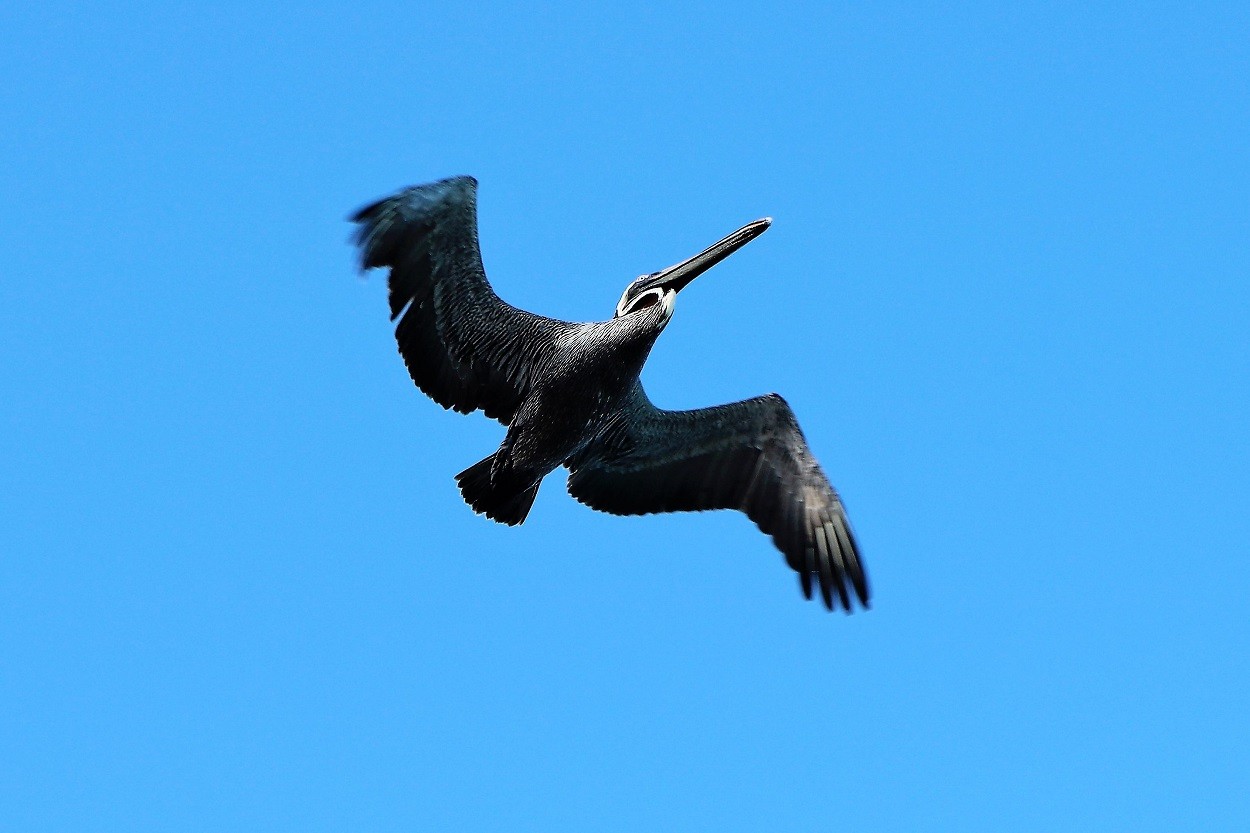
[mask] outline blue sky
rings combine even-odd
[[[1250,13],[1246,4],[971,4],[570,6],[48,4],[0,10],[0,246],[0,495],[0,828],[19,830],[1103,830],[1246,829],[1250,824],[1250,618],[1247,614],[1250,380]],[[874,610],[846,617],[804,602],[780,557],[746,519],[726,512],[623,520],[586,511],[549,478],[524,528],[495,527],[462,505],[451,476],[498,445],[499,425],[444,412],[413,389],[394,350],[380,275],[356,276],[345,217],[356,207],[406,185],[464,172],[477,176],[486,270],[509,302],[571,320],[607,318],[627,281],[683,258],[754,217],[774,216],[772,230],[685,291],[643,375],[653,400],[676,409],[782,392],[848,505],[874,588]]]

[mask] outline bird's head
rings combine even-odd
[[[762,218],[746,225],[719,241],[695,256],[660,271],[638,277],[627,286],[616,308],[614,319],[660,306],[665,320],[672,316],[676,294],[697,277],[764,232],[771,223],[771,218]]]

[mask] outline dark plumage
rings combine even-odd
[[[478,409],[509,427],[500,449],[456,476],[464,498],[475,511],[509,525],[524,522],[543,477],[563,464],[571,470],[567,488],[573,497],[594,509],[621,515],[717,509],[741,509],[777,543],[809,599],[817,585],[826,607],[852,611],[852,595],[866,608],[870,592],[843,505],[812,455],[790,407],[776,394],[705,409],[671,412],[656,408],[646,396],[638,377],[654,342],[672,316],[675,294],[693,279],[764,231],[770,220],[755,221],[687,261],[631,282],[610,321],[570,324],[517,309],[500,300],[486,281],[477,240],[475,179],[458,177],[407,189],[354,214],[363,269],[389,267],[389,301],[400,353],[416,386],[441,405],[466,414]]]

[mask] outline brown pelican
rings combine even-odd
[[[571,471],[566,488],[574,498],[596,510],[622,515],[738,508],[773,538],[810,600],[815,579],[826,607],[852,611],[851,593],[867,608],[870,592],[843,504],[813,456],[788,404],[777,394],[691,411],[666,411],[651,404],[638,377],[656,339],[672,317],[677,293],[692,280],[768,229],[770,218],[749,223],[695,256],[660,271],[637,278],[626,287],[610,321],[571,324],[511,307],[497,296],[486,280],[477,238],[476,179],[464,176],[409,188],[355,213],[362,269],[389,267],[390,309],[400,353],[415,384],[440,405],[466,414],[478,409],[508,427],[500,449],[455,477],[465,501],[477,512],[510,526],[524,522],[544,476],[563,464]]]

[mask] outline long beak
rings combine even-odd
[[[762,218],[746,225],[694,256],[654,274],[645,288],[661,287],[675,291],[679,291],[700,275],[764,232],[771,225],[771,218]]]

